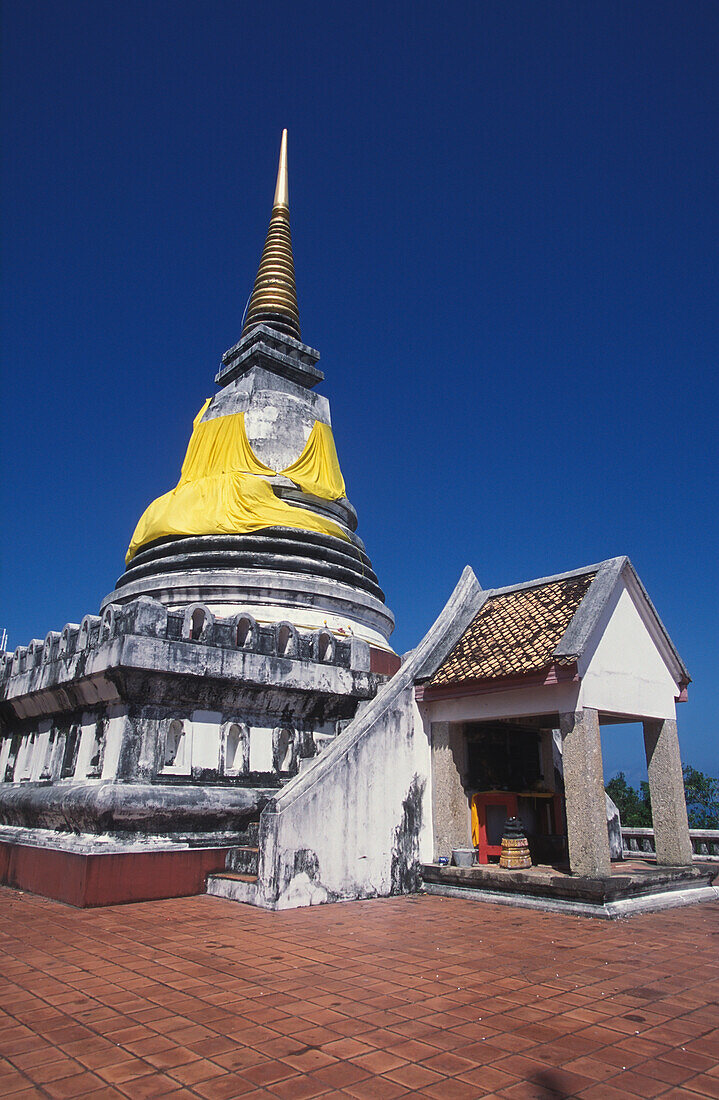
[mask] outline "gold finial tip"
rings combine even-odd
[[[276,187],[273,206],[283,206],[289,208],[288,183],[287,160],[287,129],[283,129],[282,134]]]

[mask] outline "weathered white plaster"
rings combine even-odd
[[[2,747],[0,750],[0,782],[5,782],[5,773],[7,766],[11,748],[12,738],[9,736],[3,740]]]
[[[250,771],[269,772],[273,770],[273,763],[272,728],[253,726],[250,731]]]
[[[52,723],[50,719],[43,719],[38,726],[38,736],[36,740],[31,779],[35,781],[40,779],[48,759],[50,734]]]
[[[599,711],[638,720],[645,717],[658,718],[675,718],[675,701],[680,692],[680,688],[661,651],[663,647],[643,600],[631,594],[624,579],[620,578],[614,593],[578,664],[582,685],[578,708],[588,707]]]
[[[314,904],[344,898],[383,896],[406,888],[405,874],[412,874],[412,851],[417,862],[431,854],[431,825],[428,794],[429,748],[411,684],[383,710],[359,738],[341,736],[284,789],[277,801],[280,814],[272,815],[276,827],[267,852],[263,852],[265,877],[260,873],[260,889],[264,891],[262,902],[278,909]],[[279,876],[276,900],[270,874]]]
[[[32,734],[27,734],[22,738],[15,767],[15,780],[17,781],[30,778],[32,769],[32,756],[34,748],[34,738]]]
[[[220,731],[222,720],[222,713],[213,711],[197,710],[192,713],[192,769],[217,769],[219,765]]]
[[[102,774],[102,779],[114,779],[117,774],[119,760],[124,734],[128,720],[127,715],[127,707],[115,705],[108,707],[107,713],[108,721],[106,731],[105,750]]]
[[[85,778],[88,773],[95,743],[96,729],[96,716],[91,713],[83,713],[79,747],[74,775],[75,779]]]
[[[518,718],[545,714],[552,715],[576,708],[580,685],[572,680],[565,683],[530,686],[520,689],[473,694],[455,698],[438,699],[421,703],[422,712],[430,722],[490,721],[499,718]]]
[[[347,727],[265,807],[261,816],[260,841],[261,854],[255,903],[268,908],[286,908],[348,898],[384,896],[418,889],[420,863],[432,858],[432,839],[429,732],[415,699],[415,679],[444,658],[474,616],[483,596],[472,570],[467,568],[437,621],[403,665]]]

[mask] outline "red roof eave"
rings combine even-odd
[[[534,687],[552,686],[562,682],[579,681],[576,663],[553,663],[538,671],[501,677],[482,678],[432,686],[428,683],[416,684],[415,689],[415,698],[419,701],[427,701],[476,695]]]

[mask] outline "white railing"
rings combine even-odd
[[[654,830],[650,828],[629,827],[622,825],[621,829],[623,850],[625,857],[645,857],[650,858],[655,856]],[[690,829],[694,861],[714,861],[719,862],[719,830],[705,829]]]

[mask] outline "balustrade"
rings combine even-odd
[[[654,829],[650,828],[628,827],[622,825],[622,840],[624,857],[655,857]],[[719,830],[705,829],[689,829],[692,847],[693,859],[697,861],[719,861]]]

